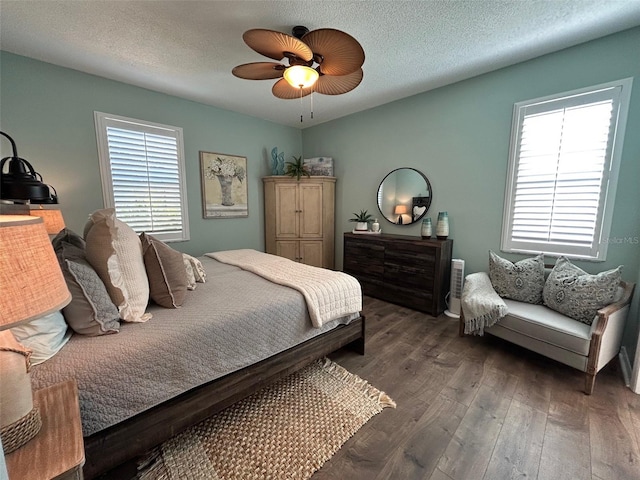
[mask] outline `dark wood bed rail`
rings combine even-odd
[[[177,434],[281,378],[286,376],[323,357],[343,347],[347,346],[364,355],[365,337],[365,319],[363,315],[347,325],[343,325],[262,361],[193,389],[122,422],[90,436],[84,438],[86,462],[83,469],[84,479],[91,479],[141,455]]]

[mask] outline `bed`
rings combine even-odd
[[[92,478],[143,453],[167,439],[281,377],[289,374],[315,360],[347,345],[364,354],[364,317],[357,311],[314,328],[303,295],[294,289],[273,283],[253,273],[208,257],[200,257],[207,274],[207,281],[189,293],[182,307],[175,310],[152,306],[147,310],[154,316],[147,323],[123,323],[119,334],[94,337],[76,335],[50,360],[32,369],[32,384],[38,389],[72,378],[78,383],[86,460],[84,471],[85,478]]]

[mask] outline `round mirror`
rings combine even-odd
[[[410,225],[420,220],[427,212],[431,203],[432,197],[431,185],[425,175],[416,169],[407,167],[394,170],[384,177],[378,189],[377,196],[378,207],[383,217],[390,222],[399,225]]]

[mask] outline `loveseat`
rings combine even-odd
[[[605,283],[602,279],[582,271],[571,265],[565,257],[560,257],[553,270],[545,272],[540,255],[533,270],[543,269],[543,301],[538,303],[529,296],[528,301],[515,300],[509,296],[519,297],[512,292],[496,291],[495,284],[499,282],[499,272],[492,275],[482,272],[466,276],[462,299],[462,310],[460,320],[460,335],[488,333],[585,372],[585,394],[593,393],[596,374],[619,353],[628,312],[635,285],[621,280],[615,284],[610,303],[598,309],[589,321],[580,321],[551,307],[558,308],[555,300],[576,301],[563,297],[569,297],[568,292],[580,291],[580,282]],[[473,296],[480,296],[493,310],[483,318],[487,322],[473,322],[468,313],[474,309]],[[523,291],[527,289],[526,267],[518,269],[517,263],[505,274],[513,284],[518,283],[517,289]],[[508,262],[492,253],[490,268],[495,266],[497,261]],[[560,284],[564,290],[553,293],[553,282]],[[564,269],[564,274],[554,275],[559,263]],[[592,291],[590,295],[594,300],[601,295]],[[606,294],[598,300],[606,302]]]

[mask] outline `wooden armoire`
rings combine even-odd
[[[332,269],[334,268],[334,234],[335,186],[336,178],[323,176],[303,177],[299,180],[285,176],[270,176],[263,178],[264,188],[265,222],[265,236],[266,252],[310,265]]]

